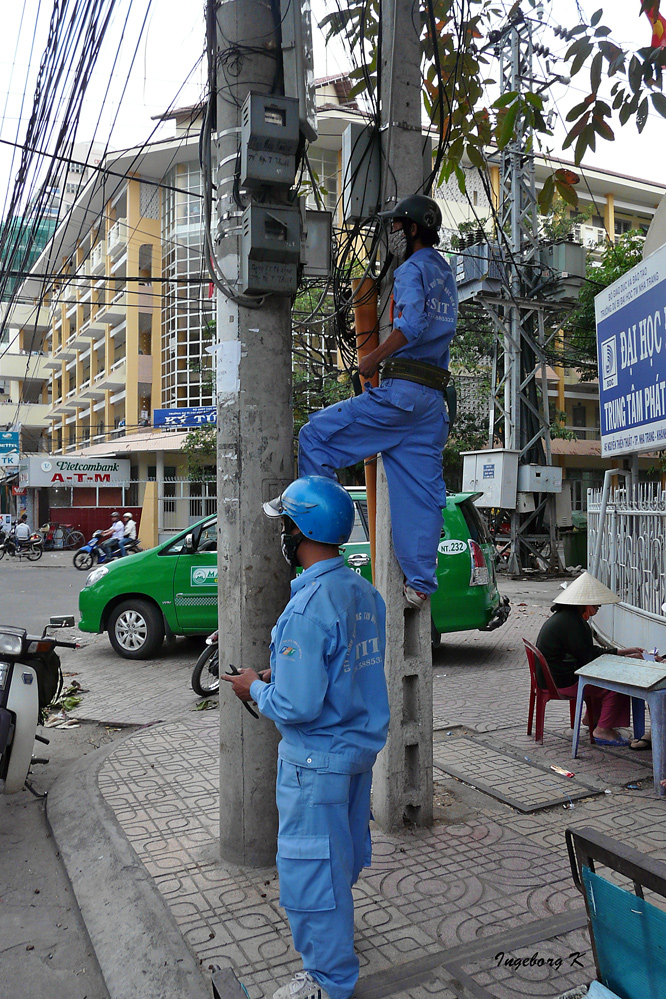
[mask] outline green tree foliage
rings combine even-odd
[[[420,19],[422,45],[423,99],[427,116],[440,133],[440,185],[454,175],[461,190],[465,189],[463,158],[479,169],[486,168],[488,149],[502,150],[531,129],[540,148],[552,134],[544,110],[543,88],[535,81],[531,91],[505,93],[493,101],[491,97],[495,81],[491,79],[494,48],[509,24],[538,19],[543,3],[550,3],[555,17],[559,17],[555,0],[516,0],[508,13],[490,0],[414,0],[414,16]],[[597,139],[612,141],[615,136],[610,123],[617,118],[622,126],[632,117],[640,133],[645,126],[650,107],[666,118],[666,97],[662,92],[662,71],[666,61],[666,49],[646,47],[632,53],[611,39],[611,30],[602,23],[603,9],[598,9],[586,23],[558,26],[556,33],[570,42],[564,58],[562,72],[577,80],[573,93],[579,94],[589,75],[589,92],[566,112],[567,134],[563,148],[572,147],[575,163],[580,165],[587,150],[595,151]],[[351,0],[325,16],[319,25],[331,36],[343,37],[356,64],[350,75],[355,82],[350,97],[365,94],[371,107],[377,105],[377,77],[380,22],[380,0]],[[573,171],[559,168],[547,178],[539,195],[540,211],[548,212],[556,195],[575,208],[577,175]],[[658,10],[658,1],[646,0],[630,15],[638,17],[647,8]]]
[[[207,424],[189,431],[185,439],[182,449],[185,455],[188,475],[195,480],[210,479],[214,478],[217,461],[216,449],[217,445],[217,425]]]

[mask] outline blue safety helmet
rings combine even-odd
[[[306,538],[326,544],[341,545],[350,538],[354,522],[354,506],[351,498],[344,488],[334,479],[314,475],[296,479],[276,498],[263,504],[264,513],[271,518],[289,516]]]

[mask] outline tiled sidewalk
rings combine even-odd
[[[567,703],[547,705],[545,744],[540,748],[525,733],[529,681],[521,637],[534,638],[549,609],[544,604],[515,607],[507,625],[495,632],[446,636],[434,659],[434,716],[438,742],[467,736],[518,760],[569,766],[585,782],[607,793],[530,814],[523,814],[435,769],[437,821],[433,828],[391,836],[374,829],[374,862],[356,886],[356,943],[362,966],[357,999],[449,997],[551,997],[594,977],[581,897],[573,886],[564,844],[565,827],[589,824],[651,854],[662,856],[666,845],[665,804],[652,793],[649,754],[597,749],[582,741],[580,759],[571,762]],[[188,687],[195,649],[166,649],[161,661],[148,664],[125,663],[106,651],[105,638],[93,640],[79,672],[90,690],[79,709],[80,717],[133,718],[138,725],[165,719],[136,733],[109,754],[97,778],[102,795],[167,903],[183,935],[204,969],[217,965],[234,969],[253,999],[268,995],[300,966],[278,898],[276,869],[246,870],[221,863],[218,853],[218,713],[190,713],[197,700]],[[623,788],[632,781],[642,784],[638,791]]]

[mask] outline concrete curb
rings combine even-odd
[[[123,740],[117,740],[83,758],[58,778],[47,798],[47,818],[67,871],[111,999],[173,999],[182,995],[192,999],[210,999],[212,988],[204,979],[196,960],[186,944],[167,905],[125,835],[99,790],[98,774],[106,759]]]

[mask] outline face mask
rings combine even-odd
[[[297,557],[297,550],[300,544],[304,540],[304,535],[300,532],[297,534],[293,535],[283,531],[281,534],[281,549],[283,556],[289,565],[293,568],[297,568],[300,564]]]
[[[407,237],[403,229],[388,232],[388,247],[391,254],[399,260],[403,260],[406,256],[408,247]]]

